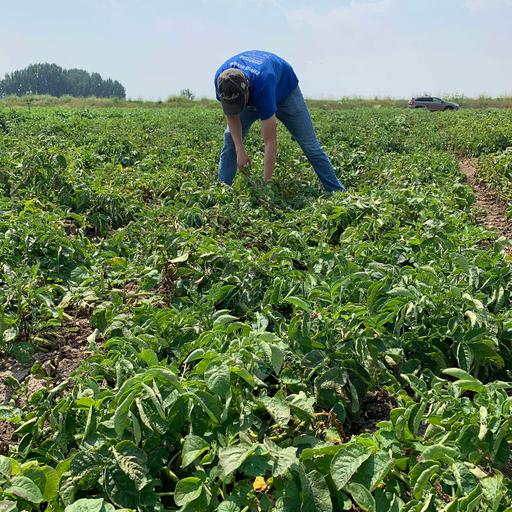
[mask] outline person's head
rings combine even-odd
[[[249,96],[249,82],[246,76],[241,70],[234,68],[229,68],[222,72],[217,79],[217,92],[221,102],[224,113],[229,116],[240,114],[247,104]]]

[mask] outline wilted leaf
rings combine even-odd
[[[146,466],[147,458],[146,453],[131,442],[129,441],[122,441],[116,445],[113,451],[115,459],[121,469],[129,479],[133,481],[137,489],[140,490],[147,484],[147,480],[146,476],[149,470]]]

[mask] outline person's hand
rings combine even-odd
[[[246,148],[241,148],[237,153],[237,166],[239,170],[244,170],[245,168],[250,166],[252,162],[247,153],[245,149]]]

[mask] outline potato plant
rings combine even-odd
[[[512,133],[512,115],[506,111],[460,112],[443,115],[392,109],[312,112],[321,138],[349,192],[330,196],[319,190],[315,175],[294,141],[281,130],[275,181],[262,183],[262,146],[256,129],[247,142],[254,157],[253,168],[228,187],[215,182],[223,124],[221,112],[191,107],[171,110],[0,109],[0,347],[8,364],[17,359],[39,383],[36,390],[11,377],[12,396],[0,407],[0,420],[16,429],[9,451],[0,457],[0,511],[109,512],[117,510],[201,512],[458,511],[511,512],[512,276],[506,243],[476,223],[471,208],[475,197],[458,170],[457,154],[476,155],[499,152]],[[59,351],[62,328],[79,320],[91,325],[80,368],[58,379],[33,359],[45,351]]]

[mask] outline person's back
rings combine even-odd
[[[260,112],[260,119],[264,120],[270,117],[276,112],[277,104],[286,98],[297,86],[299,82],[291,65],[280,57],[272,53],[258,50],[252,50],[243,52],[232,57],[226,61],[220,66],[215,75],[215,85],[220,75],[229,68],[241,70],[249,81],[250,94],[248,105],[253,106]],[[217,93],[217,99],[220,99]]]

